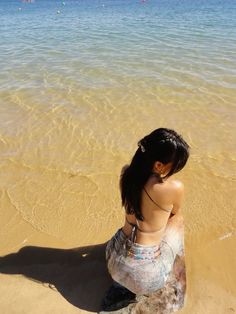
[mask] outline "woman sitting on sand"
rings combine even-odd
[[[184,190],[183,184],[178,180],[171,178],[173,174],[179,172],[185,165],[189,156],[189,147],[182,137],[173,130],[160,127],[139,141],[137,150],[131,162],[131,164],[123,168],[120,180],[120,185],[122,204],[125,209],[125,222],[123,227],[119,229],[108,243],[106,249],[106,257],[109,272],[114,280],[135,294],[148,294],[157,290],[163,288],[172,269],[177,253],[180,257],[184,251],[183,224],[183,220],[181,212],[181,203],[183,198]]]

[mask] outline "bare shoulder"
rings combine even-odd
[[[162,184],[157,184],[149,185],[150,192],[151,190],[157,198],[158,197],[164,197],[162,198],[169,202],[174,203],[176,199],[181,197],[184,193],[184,184],[179,180],[171,178],[169,178]]]
[[[175,214],[180,211],[182,204],[184,196],[184,185],[180,180],[172,179],[170,182],[171,187],[173,195],[173,208],[172,213]]]
[[[171,181],[170,179],[170,183],[169,181],[171,187],[175,193],[180,194],[184,193],[184,185],[181,181],[176,179],[172,179]]]

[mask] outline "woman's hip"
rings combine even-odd
[[[165,242],[161,242],[160,245],[145,246],[135,243],[131,243],[129,239],[123,234],[121,230],[118,231],[111,240],[107,244],[106,252],[107,264],[109,272],[113,279],[130,290],[135,293],[149,293],[157,290],[163,286],[174,263],[174,258],[172,250]]]

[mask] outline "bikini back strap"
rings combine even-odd
[[[135,228],[139,229],[138,225],[130,222],[128,220],[126,216],[126,222],[133,227],[137,227]],[[137,223],[137,218],[136,221]]]
[[[128,221],[127,216],[126,218],[126,222],[130,225],[132,226],[132,233],[135,233],[135,235],[137,230],[138,230],[142,233],[151,233],[149,234],[154,233],[152,234],[157,233],[165,229],[166,226],[164,226],[161,228],[157,230],[153,231],[142,231],[144,230],[140,229],[139,224],[137,218],[136,221],[137,224],[132,223]]]
[[[136,236],[137,231],[138,227],[137,225],[132,223],[128,221],[127,217],[126,216],[126,221],[131,227],[132,225],[132,230],[130,235],[129,238],[133,244],[135,242]],[[127,243],[126,244],[127,246]]]
[[[150,195],[149,194],[143,186],[143,190],[144,190],[146,194],[153,203],[161,209],[167,212],[171,212],[172,209],[166,209],[162,207],[154,201]]]

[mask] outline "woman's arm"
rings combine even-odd
[[[176,179],[174,183],[175,185],[175,190],[174,195],[173,208],[171,212],[171,215],[177,215],[177,214],[181,215],[181,207],[183,202],[184,194],[184,186],[182,182],[177,180]]]

